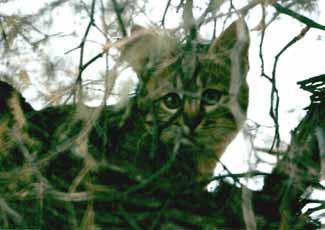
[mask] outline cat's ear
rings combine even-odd
[[[238,48],[242,50],[240,51],[242,56],[247,56],[248,54],[249,40],[249,35],[248,28],[244,20],[245,19],[238,19],[229,26],[219,37],[220,38],[215,39],[209,49],[209,53],[212,54],[219,56],[220,55],[224,56],[230,54],[231,50],[238,47]]]
[[[138,25],[134,25],[131,29],[131,32],[130,37],[126,38],[126,43],[122,50],[121,55],[121,60],[126,62],[138,73],[144,64],[146,60],[147,57],[151,55],[152,50],[147,48],[150,47],[154,47],[156,42],[155,36],[148,30],[143,27]]]
[[[122,51],[121,56],[122,60],[127,62],[135,71],[139,77],[143,77],[143,73],[142,75],[141,72],[148,70],[152,68],[164,58],[165,58],[171,53],[173,45],[169,42],[172,42],[167,35],[155,29],[147,29],[138,25],[134,25],[131,30],[131,34],[127,43]]]

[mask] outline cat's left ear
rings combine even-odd
[[[157,63],[161,62],[164,58],[168,58],[175,49],[175,43],[173,39],[165,33],[155,29],[147,29],[137,25],[135,25],[131,30],[131,36],[127,40],[127,42],[121,54],[121,59],[129,64],[141,78],[145,78],[148,76],[141,74],[141,73],[150,69],[154,67]],[[141,79],[145,81],[148,79]]]
[[[144,27],[138,25],[134,25],[131,30],[131,34],[129,38],[126,39],[126,43],[122,50],[121,57],[122,60],[125,61],[138,73],[140,72],[148,58],[154,54],[151,54],[155,51],[158,44],[157,36],[155,36],[155,32],[144,28]]]
[[[247,57],[248,55],[248,49],[250,41],[249,38],[249,33],[248,28],[244,20],[245,19],[240,18],[231,24],[219,37],[220,38],[215,39],[209,49],[209,53],[215,55],[227,56],[230,55],[231,50],[236,49],[236,48],[240,49],[241,56]]]

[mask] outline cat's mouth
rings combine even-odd
[[[181,126],[173,125],[161,130],[160,135],[160,139],[163,143],[168,144],[176,144],[178,141],[182,146],[186,146],[199,147],[203,147],[202,143],[200,143],[200,139],[196,133],[196,132],[192,130],[186,126]]]

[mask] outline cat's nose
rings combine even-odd
[[[201,121],[201,117],[200,114],[195,114],[193,117],[193,114],[186,114],[186,112],[183,116],[183,118],[185,125],[191,130],[189,131],[194,131],[197,126],[198,126]]]
[[[184,104],[183,117],[183,118],[185,125],[187,125],[191,131],[193,131],[201,121],[200,106],[199,101],[197,100],[186,100]]]

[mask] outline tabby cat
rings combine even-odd
[[[159,139],[162,143],[174,143],[179,140],[184,148],[189,147],[184,154],[189,157],[189,152],[193,152],[194,163],[198,178],[204,178],[211,175],[218,159],[235,136],[245,120],[248,102],[248,87],[246,81],[246,76],[248,69],[248,51],[249,39],[247,33],[247,29],[242,21],[238,20],[231,25],[211,44],[182,44],[170,34],[148,33],[134,41],[127,47],[124,53],[124,57],[136,71],[141,80],[140,90],[136,99],[138,107],[143,112],[145,126],[152,131],[153,125],[158,127]],[[137,28],[134,33],[142,33],[141,28]],[[196,153],[193,148],[200,148]]]
[[[174,191],[182,188],[182,184],[195,183],[211,176],[218,159],[238,132],[245,119],[248,100],[248,87],[245,79],[248,69],[248,49],[249,43],[246,26],[242,20],[238,20],[229,26],[221,35],[210,44],[205,44],[195,41],[179,41],[175,35],[165,31],[146,30],[139,27],[133,31],[133,37],[122,50],[121,60],[127,62],[136,72],[140,80],[136,93],[124,109],[118,109],[114,106],[93,109],[81,104],[46,108],[40,111],[34,111],[12,87],[5,83],[0,83],[0,113],[0,174],[5,177],[5,172],[16,172],[1,183],[0,193],[24,192],[25,196],[34,196],[36,191],[30,186],[43,184],[48,191],[49,196],[61,198],[56,191],[67,191],[71,192],[87,190],[94,192],[102,185],[109,186],[113,184],[123,191],[136,181],[144,181],[160,179],[162,184],[171,178],[176,182],[166,186]],[[54,216],[59,214],[53,211]]]

